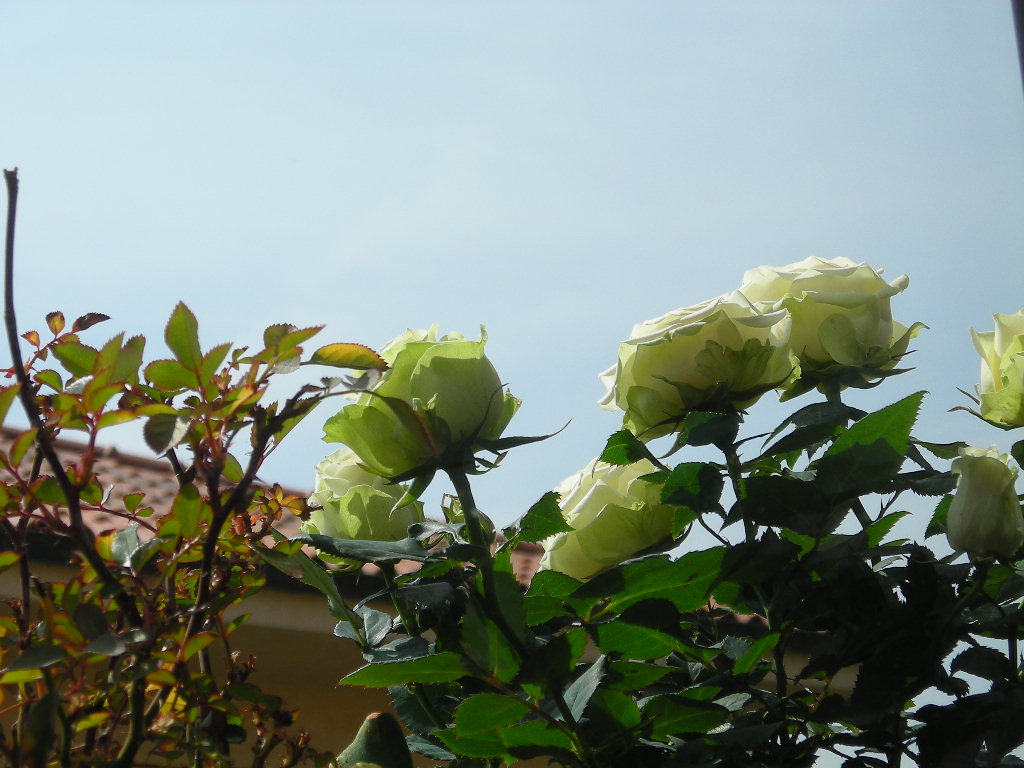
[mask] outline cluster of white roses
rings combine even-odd
[[[891,318],[890,300],[910,283],[905,274],[890,282],[867,263],[813,257],[782,267],[760,267],[747,271],[738,290],[636,325],[628,339],[620,344],[617,363],[600,376],[608,388],[601,406],[624,411],[624,426],[645,441],[674,432],[689,411],[723,411],[745,409],[768,391],[779,390],[785,399],[815,388],[830,394],[848,386],[866,386],[893,372],[922,324],[905,327]],[[484,354],[485,334],[476,342],[454,333],[439,337],[433,328],[403,333],[380,352],[390,367],[380,379],[325,424],[326,439],[347,445],[317,465],[312,515],[305,530],[342,538],[386,540],[403,538],[409,525],[423,520],[423,508],[399,481],[428,476],[436,469],[473,461],[474,452],[498,439],[520,403],[503,388],[496,370]],[[583,579],[671,537],[675,510],[660,503],[659,488],[642,478],[656,469],[649,461],[614,467],[596,461],[558,486],[564,515],[574,530],[549,539],[541,566]],[[1008,555],[1024,545],[1024,522],[1013,488],[1017,470],[996,450],[967,449],[953,465],[960,484],[948,517],[950,545],[973,553]],[[1002,427],[1024,426],[1024,310],[1014,315],[995,315],[995,331],[971,334],[982,359],[979,415]]]
[[[922,325],[917,322],[908,329],[891,318],[890,299],[905,289],[910,281],[904,274],[890,283],[884,280],[880,270],[842,258],[829,260],[813,257],[782,267],[760,267],[747,271],[738,291],[635,325],[630,338],[620,344],[617,364],[600,375],[608,390],[601,403],[604,408],[625,411],[624,426],[646,441],[674,431],[681,419],[692,410],[745,409],[766,392],[778,388],[792,396],[817,386],[823,391],[866,384],[892,371]]]
[[[891,318],[890,299],[909,285],[906,275],[888,283],[873,266],[844,259],[811,258],[782,267],[763,266],[746,272],[739,290],[634,326],[630,338],[620,344],[617,363],[600,375],[608,390],[600,404],[607,409],[624,411],[623,426],[645,441],[674,432],[687,413],[696,410],[738,411],[751,405],[763,394],[777,388],[790,397],[816,387],[826,391],[864,385],[893,371],[922,324],[905,327]],[[563,484],[562,509],[574,530],[549,539],[541,566],[584,579],[670,537],[674,517],[674,509],[659,503],[658,487],[639,479],[655,469],[648,461],[614,467],[595,462]]]

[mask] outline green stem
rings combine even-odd
[[[742,473],[742,465],[734,444],[721,447],[726,460],[726,465],[732,489],[736,499],[736,503],[742,505],[742,501],[745,496],[744,481]],[[758,525],[744,514],[743,519],[745,538],[748,543],[755,541],[758,534]]]
[[[386,586],[393,605],[398,613],[406,632],[410,636],[419,636],[420,632],[417,620],[409,611],[405,600],[398,596],[395,580],[396,573],[394,563],[386,562],[378,564],[385,581]]]
[[[461,467],[446,467],[445,471],[452,483],[460,502],[466,523],[467,532],[470,543],[480,548],[481,552],[474,561],[480,572],[483,588],[483,595],[488,613],[520,658],[525,660],[529,654],[527,648],[509,625],[499,604],[494,578],[493,560],[490,550],[490,543],[484,530],[467,475]],[[596,768],[598,764],[587,746],[573,731],[577,725],[560,691],[554,691],[551,697],[567,722],[567,729],[573,733],[571,739],[585,765],[589,768]]]

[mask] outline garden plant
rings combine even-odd
[[[308,346],[319,329],[271,325],[260,349],[200,346],[197,319],[182,303],[173,310],[164,332],[168,352],[146,362],[145,339],[121,334],[96,345],[86,339],[106,316],[91,313],[71,322],[52,311],[42,333],[17,327],[12,286],[17,174],[8,170],[5,317],[12,364],[0,393],[0,416],[20,406],[29,426],[0,450],[1,567],[17,574],[21,593],[0,612],[0,762],[8,766],[151,765],[410,765],[497,766],[525,759],[580,768],[615,766],[811,766],[825,754],[844,767],[1022,765],[1011,753],[1024,742],[1022,662],[1024,515],[1015,486],[1024,440],[1005,455],[990,447],[934,442],[913,432],[925,392],[896,392],[886,407],[867,413],[843,400],[851,388],[895,387],[922,325],[892,319],[908,278],[889,279],[868,263],[810,258],[787,266],[750,269],[733,292],[637,325],[605,373],[603,407],[621,411],[623,423],[587,466],[538,499],[514,524],[498,531],[475,504],[473,489],[509,452],[558,435],[516,436],[513,423],[519,405],[485,354],[486,336],[407,330],[377,352],[353,342]],[[341,755],[328,754],[282,699],[250,682],[253,661],[231,639],[244,617],[227,622],[224,611],[259,590],[274,567],[323,594],[339,643],[356,643],[366,662],[339,685],[388,689],[396,716],[374,713]],[[983,361],[975,398],[961,409],[1003,431],[1024,426],[1024,315],[995,314],[995,329],[972,336]],[[155,519],[142,493],[107,487],[90,458],[105,427],[139,420],[148,445],[172,465],[180,486],[170,513]],[[339,448],[316,467],[315,490],[307,500],[255,481],[264,460],[317,404],[330,411],[323,434]],[[77,573],[64,583],[36,575],[29,548],[41,530],[69,541]],[[368,563],[378,566],[391,612],[348,600],[338,578]],[[744,418],[762,399],[779,396],[793,411],[767,434],[748,434]],[[544,546],[540,569],[524,589],[511,568],[517,547]],[[316,377],[282,402],[266,402],[270,380],[315,369]],[[88,446],[79,462],[64,463],[55,455],[54,438],[74,433]],[[125,518],[123,529],[98,536],[83,520],[91,509]],[[924,505],[931,511],[921,542],[901,533],[899,523]],[[437,511],[420,501],[429,484],[446,478],[454,491]],[[274,528],[284,515],[302,517],[304,532],[288,539]]]

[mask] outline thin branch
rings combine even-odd
[[[50,435],[43,422],[21,354],[14,304],[14,242],[18,189],[17,168],[12,171],[4,169],[8,200],[5,245],[4,280],[4,312],[6,333],[14,372],[19,385],[19,397],[31,427],[36,430],[36,441],[67,501],[72,534],[78,550],[104,583],[115,592],[119,607],[133,625],[138,626],[141,619],[133,601],[107,567],[93,546],[92,535],[83,520],[80,502],[80,491],[72,484],[59,459]]]

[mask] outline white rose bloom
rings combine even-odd
[[[983,417],[990,422],[1006,427],[1024,426],[1024,309],[1014,315],[994,314],[995,330],[981,333],[971,329],[974,344],[982,359],[978,391],[980,398],[980,410]]]
[[[745,408],[767,391],[783,385],[794,374],[796,362],[789,349],[790,317],[785,310],[763,313],[740,293],[731,293],[691,307],[676,310],[635,326],[629,339],[620,344],[617,364],[600,375],[608,391],[599,403],[607,410],[625,410],[624,425],[643,439],[651,439],[671,432],[687,412],[696,409]]]
[[[996,448],[983,449],[968,447],[960,450],[960,457],[952,462],[952,471],[959,476],[956,492],[947,514],[947,536],[950,546],[957,551],[965,551],[976,556],[1013,556],[1024,543],[1024,515],[1014,487],[1018,472],[1010,463],[1010,456],[998,453]]]
[[[600,571],[630,558],[638,552],[667,540],[671,535],[675,512],[673,507],[660,504],[661,486],[639,479],[657,470],[647,459],[625,466],[611,465],[595,460],[580,472],[565,480],[555,489],[561,496],[560,505],[567,522],[575,530],[556,535],[545,542],[545,552],[540,565],[541,570],[555,570],[581,580],[588,579]]]
[[[840,385],[862,386],[893,369],[922,325],[917,323],[909,329],[892,319],[890,299],[909,286],[909,279],[905,274],[888,283],[881,273],[866,263],[856,263],[846,258],[826,259],[811,257],[802,261],[780,267],[761,266],[746,272],[739,292],[761,307],[774,310],[787,309],[792,315],[791,347],[800,360],[804,381],[797,391],[806,391],[827,378],[835,378]]]
[[[399,506],[407,490],[406,486],[392,483],[362,468],[355,453],[344,447],[317,464],[314,490],[309,503],[322,508],[313,510],[303,528],[306,533],[318,533],[335,538],[386,541],[405,539],[408,526],[424,519],[421,502],[413,502]]]

